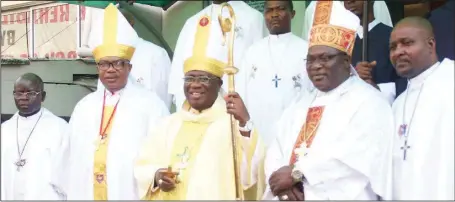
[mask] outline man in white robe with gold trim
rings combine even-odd
[[[207,50],[217,51],[223,47],[223,38],[218,19],[221,9],[220,4],[226,2],[231,5],[236,15],[234,57],[234,64],[237,68],[241,68],[240,64],[247,49],[251,45],[255,42],[260,40],[266,36],[268,32],[265,26],[262,14],[247,4],[243,1],[237,1],[215,0],[212,4],[188,19],[185,23],[179,35],[172,60],[169,82],[169,93],[173,95],[173,99],[176,106],[176,111],[180,111],[185,98],[182,87],[183,85],[183,73],[184,61],[188,58],[192,56],[196,31],[199,24],[210,24],[210,35],[207,42]],[[228,16],[228,11],[226,7],[223,11],[223,16]],[[223,79],[227,83],[227,77]],[[223,90],[227,90],[225,85]]]
[[[135,50],[134,45],[137,35],[123,16],[114,5],[110,4],[104,11],[103,19],[97,20],[98,26],[103,28],[103,35],[99,35],[97,39],[97,45],[93,52],[94,57],[97,64],[101,80],[105,86],[105,90],[98,90],[84,97],[75,107],[70,120],[69,140],[61,150],[60,158],[56,159],[54,171],[55,177],[52,183],[57,192],[65,195],[68,200],[138,200],[133,171],[134,159],[137,154],[140,144],[153,128],[157,121],[169,113],[163,101],[154,93],[136,85],[128,81],[128,76],[131,66],[129,62],[133,56]]]
[[[391,193],[388,186],[391,182],[391,163],[393,120],[392,110],[386,99],[382,96],[380,92],[359,78],[356,72],[350,65],[350,58],[355,40],[355,31],[359,23],[359,19],[342,5],[331,1],[318,1],[316,8],[316,14],[321,18],[316,18],[312,28],[306,65],[309,78],[315,86],[314,90],[305,92],[297,102],[286,110],[281,119],[277,124],[275,133],[279,135],[268,149],[265,162],[265,171],[268,181],[267,189],[264,195],[264,199],[294,200],[377,200],[378,198],[389,199]]]
[[[454,170],[454,138],[455,134],[454,125],[454,89],[454,61],[446,58],[442,61],[438,61],[438,56],[436,52],[437,41],[435,41],[433,30],[429,21],[420,17],[408,17],[398,22],[391,35],[390,44],[390,57],[398,75],[408,79],[407,89],[393,102],[393,109],[395,117],[393,164],[393,200],[455,200]]]
[[[236,123],[233,132],[237,141],[237,153],[239,158],[241,186],[246,199],[254,200],[259,198],[262,193],[263,185],[256,185],[262,182],[262,171],[263,151],[260,140],[254,129],[246,127],[249,118],[242,100],[237,93],[229,93],[224,99],[220,93],[226,63],[220,62],[228,56],[222,52],[207,51],[207,37],[199,37],[208,35],[210,27],[205,24],[198,26],[195,42],[196,46],[192,56],[185,61],[183,71],[185,75],[183,88],[187,99],[181,110],[164,119],[143,144],[135,165],[135,175],[141,199],[151,200],[235,200],[236,198],[231,127],[230,114],[234,115]],[[178,176],[170,176],[172,171],[178,172]]]

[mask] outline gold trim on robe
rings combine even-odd
[[[114,123],[115,114],[114,114],[108,128],[106,130],[107,137],[105,138],[104,142],[100,142],[96,151],[94,155],[94,165],[93,170],[94,180],[93,184],[94,188],[94,200],[108,200],[107,174],[106,169],[108,150],[108,145],[113,121]],[[104,115],[105,119],[103,121],[103,128],[105,128],[114,109],[114,106],[105,106],[104,111]]]

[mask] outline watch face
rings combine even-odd
[[[294,180],[301,180],[303,176],[303,173],[298,170],[294,170],[292,173],[292,178],[293,176]]]

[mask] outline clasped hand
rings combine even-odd
[[[172,191],[176,186],[176,177],[178,174],[178,172],[170,172],[169,173],[168,168],[161,168],[163,169],[159,169],[155,174],[155,183],[158,183],[159,188],[163,191],[166,192]]]
[[[298,187],[296,187],[292,178],[292,168],[289,166],[283,166],[272,174],[270,178],[269,177],[269,182],[270,188],[274,196],[279,196],[277,197],[281,200],[300,201],[304,200],[304,193],[299,190]]]

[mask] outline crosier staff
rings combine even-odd
[[[218,18],[222,30],[223,36],[223,46],[228,42],[228,63],[224,70],[228,77],[228,92],[230,93],[235,92],[234,76],[238,71],[238,69],[234,67],[233,60],[233,54],[234,38],[235,30],[234,32],[235,24],[235,14],[233,8],[227,3],[223,3],[220,7]],[[240,172],[240,166],[238,150],[236,133],[235,133],[237,121],[235,119],[233,115],[230,115],[231,129],[231,135],[233,154],[234,168],[235,180],[236,196],[236,200],[244,200],[243,189],[241,185]],[[223,19],[222,12],[225,7],[229,10],[229,17]],[[229,37],[227,37],[227,33],[229,33]]]

